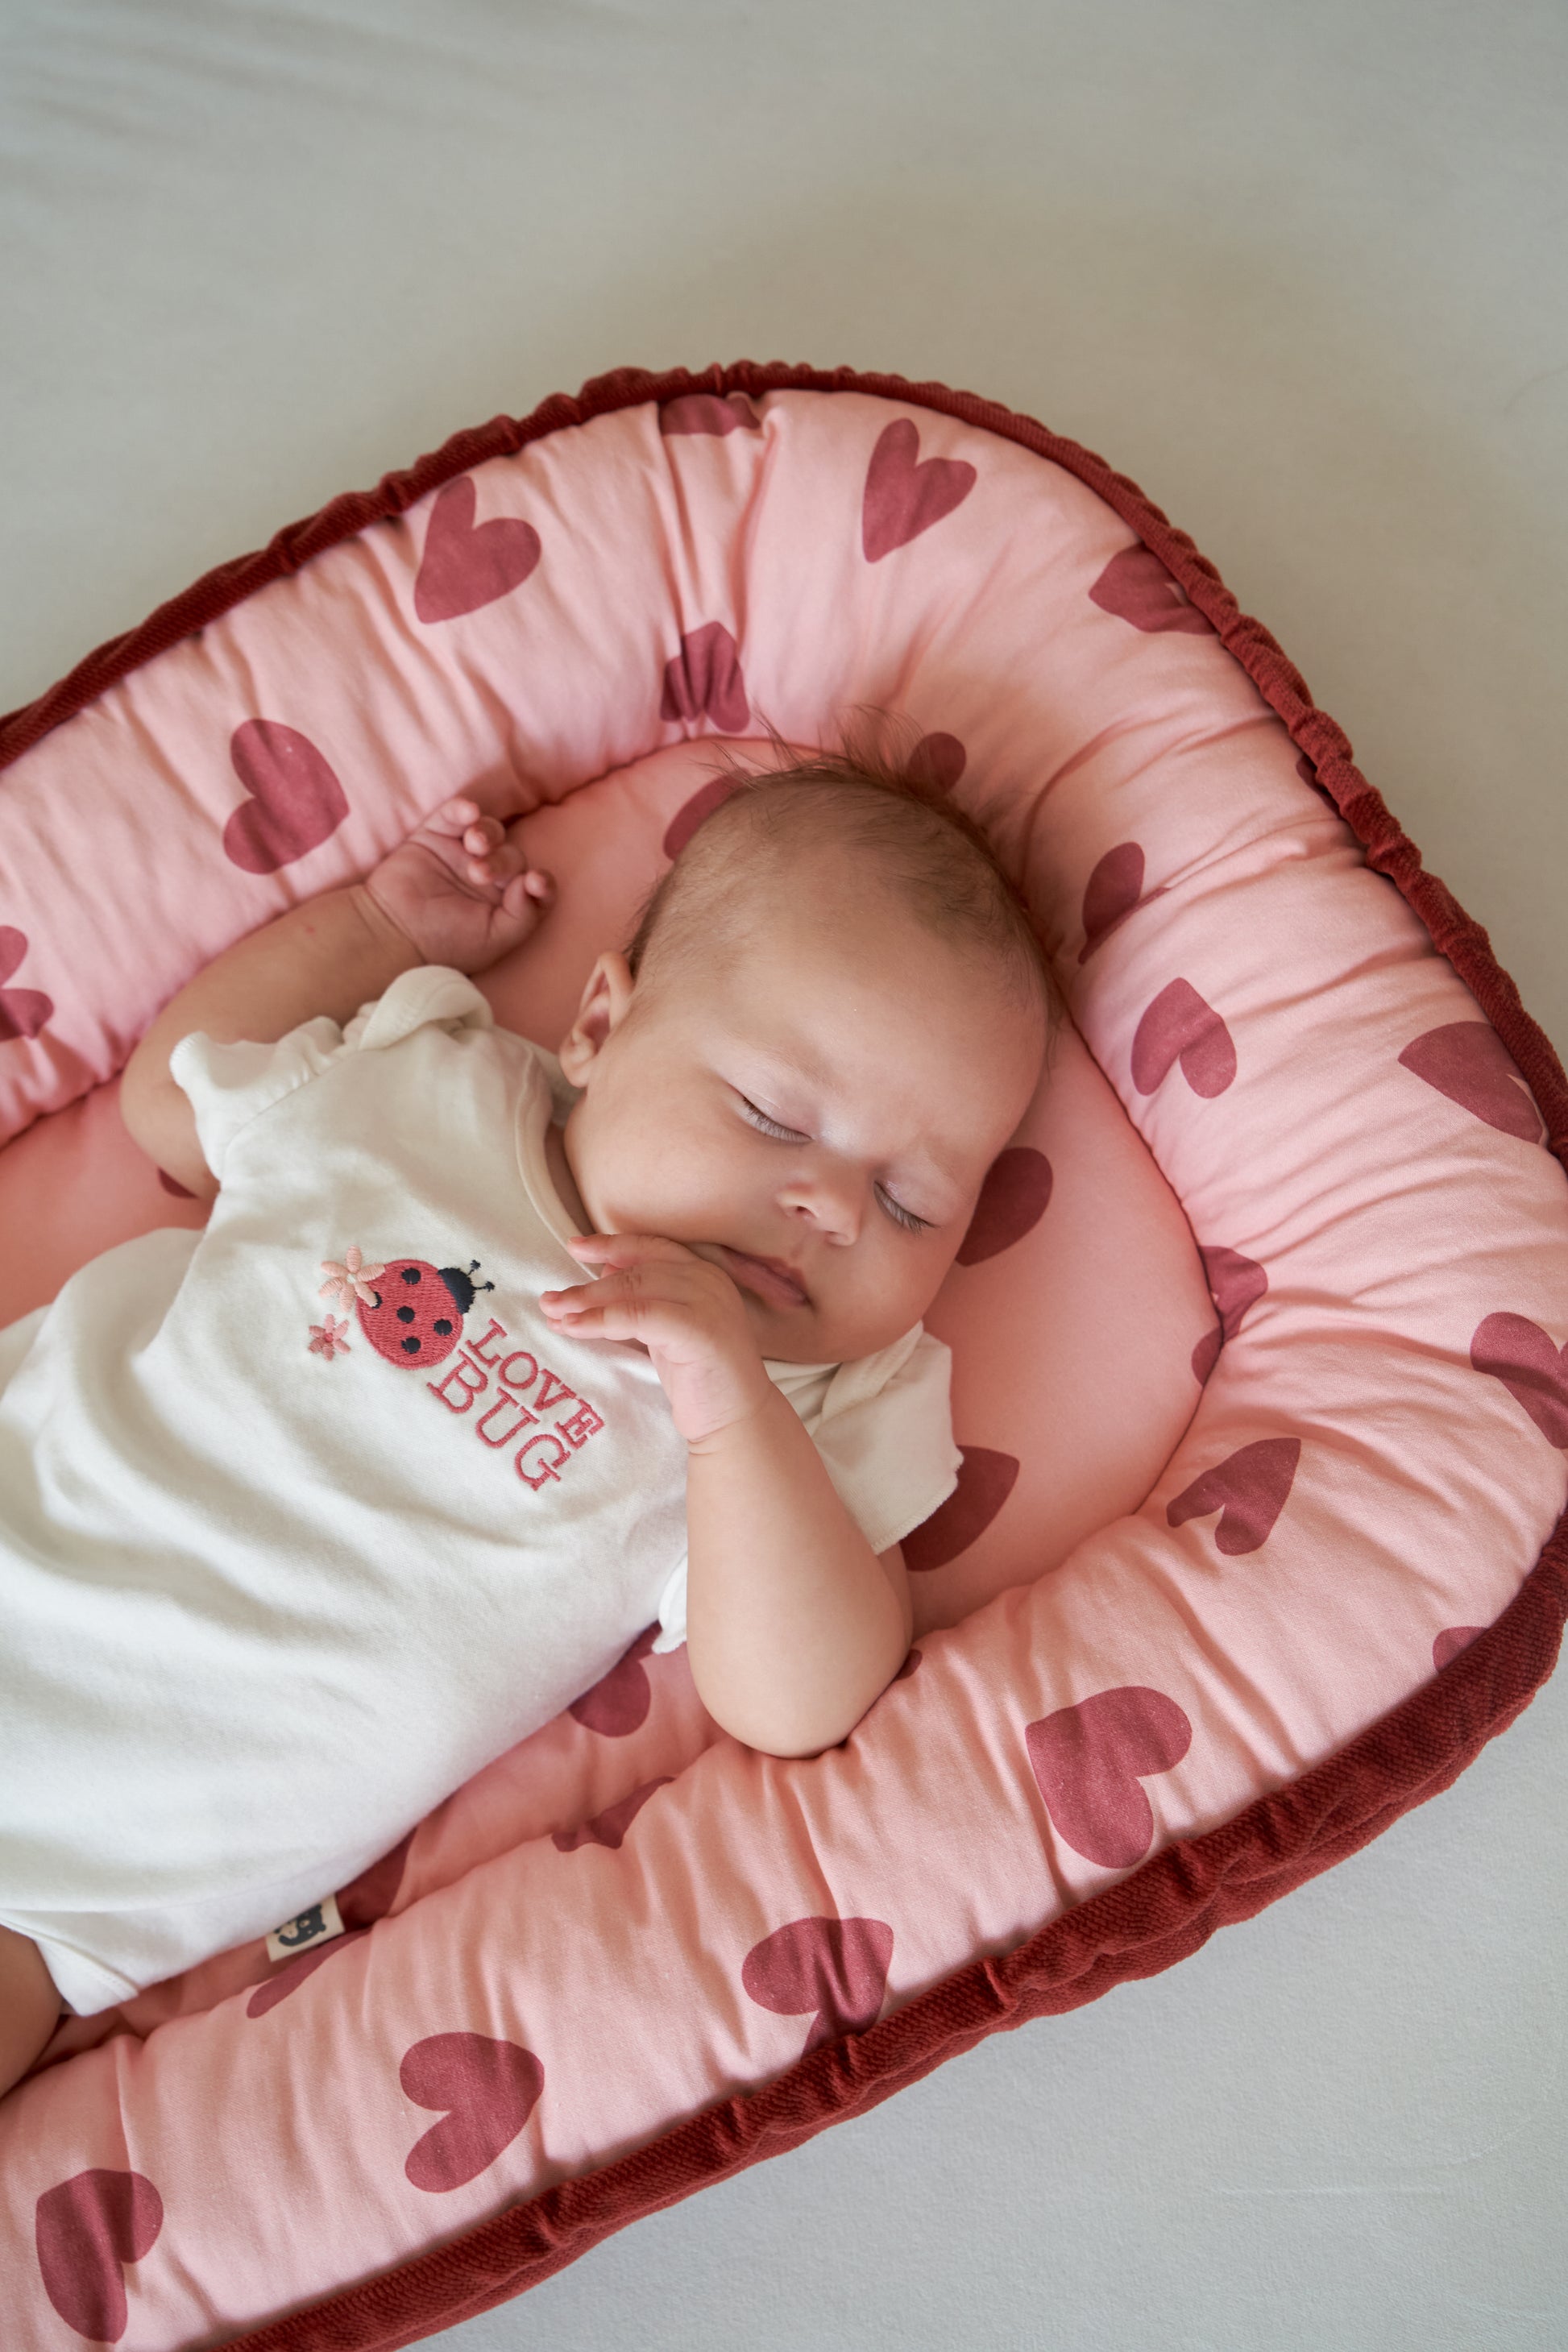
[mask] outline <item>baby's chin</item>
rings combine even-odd
[[[764,1359],[774,1361],[806,1363],[836,1363],[850,1361],[875,1353],[901,1336],[909,1327],[859,1330],[836,1326],[833,1317],[806,1303],[792,1308],[773,1308],[737,1285]]]
[[[822,1354],[816,1315],[808,1302],[789,1308],[776,1307],[762,1300],[741,1282],[735,1286],[742,1301],[750,1326],[765,1358],[776,1360],[811,1362],[827,1360]]]

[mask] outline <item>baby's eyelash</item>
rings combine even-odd
[[[791,1130],[773,1120],[742,1094],[740,1098],[752,1120],[764,1131],[779,1139],[798,1142],[807,1139],[795,1130]]]
[[[749,1098],[741,1094],[740,1099],[751,1122],[763,1131],[778,1139],[796,1142],[806,1140],[804,1137],[773,1120]],[[888,1212],[900,1225],[910,1232],[922,1232],[931,1229],[930,1221],[922,1220],[905,1209],[879,1186],[879,1195]]]

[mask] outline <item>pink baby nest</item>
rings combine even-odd
[[[865,2109],[982,2038],[1163,1969],[1351,1852],[1453,1780],[1552,1672],[1568,1600],[1568,1081],[1479,929],[1429,875],[1280,649],[1158,509],[1095,456],[986,401],[902,379],[745,363],[697,375],[626,370],[471,433],[203,579],[0,728],[0,1328],[112,1242],[204,1213],[141,1159],[117,1119],[116,1074],[164,1001],[223,947],[289,907],[360,875],[448,793],[510,770],[537,795],[526,846],[562,885],[541,940],[481,979],[500,1019],[554,1046],[588,968],[717,794],[712,740],[826,742],[858,705],[900,712],[919,729],[918,759],[986,831],[1028,900],[1071,1012],[1046,1085],[996,1164],[929,1326],[953,1347],[959,1490],[905,1545],[918,1606],[910,1660],[845,1742],[808,1760],[762,1757],[721,1732],[651,1626],[595,1688],[477,1775],[336,1900],[344,1932],[277,1963],[258,1939],[100,2016],[68,2019],[0,2113],[7,2352],[401,2347],[520,2293],[633,2220]]]

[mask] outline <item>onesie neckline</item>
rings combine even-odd
[[[582,1271],[565,1245],[569,1239],[581,1237],[580,1231],[560,1197],[545,1150],[545,1128],[554,1121],[557,1096],[574,1097],[555,1057],[533,1041],[523,1039],[528,1048],[528,1075],[518,1103],[514,1127],[515,1157],[523,1188],[537,1213],[561,1244],[564,1255],[575,1270]],[[547,1114],[545,1122],[538,1122],[536,1115],[541,1091],[544,1094]]]

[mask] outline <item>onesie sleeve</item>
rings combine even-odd
[[[923,1522],[955,1489],[963,1457],[953,1437],[951,1405],[951,1350],[919,1327],[879,1355],[837,1368],[817,1413],[804,1416],[831,1480],[873,1551],[880,1555]],[[658,1603],[659,1633],[651,1646],[656,1654],[675,1649],[686,1639],[687,1561],[684,1556],[666,1583]]]
[[[229,1146],[244,1127],[348,1055],[389,1047],[427,1023],[438,1023],[452,1030],[493,1027],[495,1019],[487,1001],[468,978],[449,967],[421,965],[397,976],[380,998],[363,1006],[344,1029],[326,1015],[314,1016],[273,1043],[216,1041],[198,1030],[180,1039],[169,1055],[169,1072],[192,1103],[203,1158],[221,1185]]]
[[[688,1564],[685,1553],[666,1584],[658,1607],[659,1632],[651,1647],[655,1654],[672,1651],[685,1643],[687,1630],[686,1607]]]
[[[911,1347],[889,1350],[895,1367],[876,1387],[866,1377],[878,1358],[842,1367],[828,1390],[820,1418],[811,1433],[834,1484],[873,1551],[882,1554],[925,1520],[955,1490],[963,1457],[953,1435],[951,1402],[951,1350],[918,1326]]]

